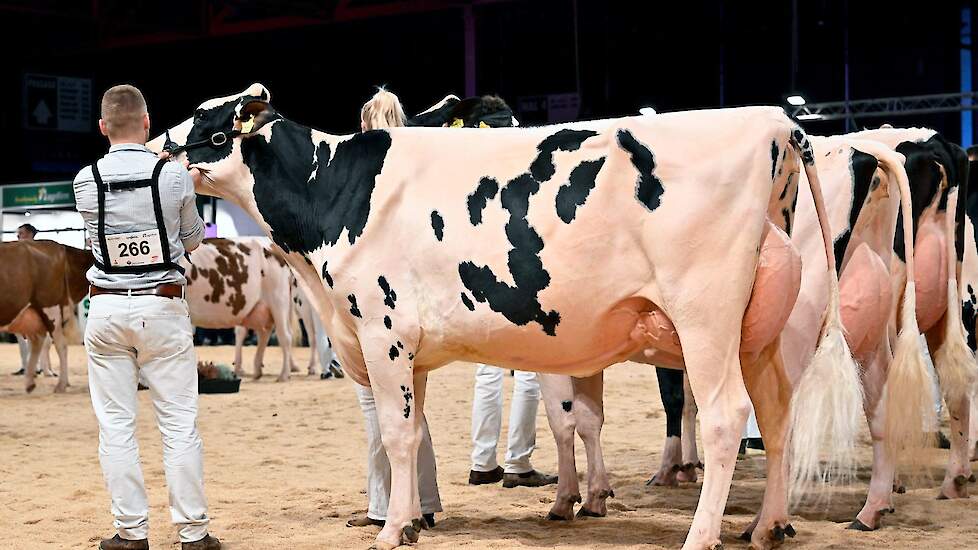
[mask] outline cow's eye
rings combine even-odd
[[[199,109],[195,111],[194,116],[194,121],[199,120],[203,118],[204,113],[202,109]]]

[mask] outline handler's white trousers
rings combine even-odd
[[[382,442],[375,401],[371,388],[355,384],[360,406],[365,418],[368,450],[368,492],[369,504],[367,517],[377,520],[386,520],[388,508],[391,483],[391,469],[388,457]],[[422,415],[422,436],[418,453],[418,481],[420,501],[422,514],[439,513],[443,511],[438,488],[436,463],[431,438],[426,419]]]
[[[472,471],[489,472],[498,467],[496,452],[501,429],[503,402],[503,383],[504,369],[480,364],[476,369],[472,418]],[[516,370],[513,390],[504,471],[508,473],[526,473],[533,470],[529,460],[535,447],[536,417],[541,394],[537,373]]]
[[[100,295],[93,297],[85,335],[85,346],[88,353],[89,385],[93,407],[99,424],[99,456],[107,487],[111,497],[111,509],[119,537],[131,540],[148,538],[148,507],[135,432],[138,405],[137,384],[140,380],[149,388],[163,444],[163,462],[169,493],[171,520],[177,525],[181,542],[197,541],[206,535],[209,520],[203,486],[202,442],[196,427],[198,400],[196,358],[187,303],[183,300],[149,296]]]

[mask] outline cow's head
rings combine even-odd
[[[191,167],[198,168],[203,176],[198,193],[229,198],[245,190],[224,184],[243,181],[246,170],[241,157],[240,142],[259,133],[264,126],[280,117],[270,106],[270,92],[262,84],[256,83],[239,93],[205,101],[195,111],[193,116],[149,142],[147,146],[154,151],[179,150],[178,158],[187,160]]]

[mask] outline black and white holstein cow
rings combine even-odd
[[[776,341],[781,327],[752,320],[787,317],[785,289],[797,288],[798,269],[767,271],[765,265],[799,265],[791,245],[764,248],[789,259],[776,263],[759,261],[764,242],[788,240],[782,229],[792,215],[798,186],[788,184],[803,163],[815,198],[829,273],[836,271],[811,148],[806,135],[777,107],[687,112],[553,127],[492,130],[402,128],[336,137],[298,124],[273,111],[268,90],[256,83],[240,94],[204,102],[191,118],[149,144],[158,151],[168,145],[204,174],[199,191],[229,199],[248,211],[284,250],[321,315],[344,367],[355,382],[372,386],[393,478],[387,520],[375,546],[388,549],[418,538],[420,511],[416,472],[425,372],[458,359],[574,377],[574,411],[602,419],[602,369],[651,347],[681,354],[708,437],[703,491],[684,548],[719,548],[721,523],[749,398],[741,371],[741,355],[755,357]],[[827,379],[852,377],[856,368],[841,332],[837,279],[829,277],[831,300],[813,369]],[[777,531],[787,525],[787,510],[772,510],[757,530]],[[815,384],[803,391],[831,393],[837,384]],[[667,321],[682,341],[681,351],[669,332],[658,330]]]

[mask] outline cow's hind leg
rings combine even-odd
[[[55,328],[51,335],[51,339],[58,354],[59,361],[60,377],[54,389],[55,393],[64,393],[69,385],[68,378],[68,347],[66,338],[64,332],[64,325],[63,312],[62,312],[55,321]],[[50,345],[45,337],[46,344],[42,348],[42,355],[49,355],[48,349]],[[50,364],[48,368],[50,371]]]
[[[235,351],[233,364],[234,368],[234,373],[240,378],[244,376],[243,361],[243,351],[244,341],[246,338],[248,329],[242,326],[237,326],[234,328],[235,340]]]
[[[666,416],[666,438],[663,446],[662,459],[659,471],[650,478],[646,485],[665,486],[678,486],[678,480],[677,475],[682,467],[682,436],[684,400],[683,380],[684,376],[683,371],[679,370],[656,367],[656,372],[660,395]]]
[[[767,478],[763,502],[755,522],[745,535],[749,535],[752,548],[759,549],[771,548],[781,544],[786,536],[793,537],[795,533],[788,521],[787,488],[787,472],[784,452],[787,434],[792,388],[781,358],[779,337],[763,351],[759,361],[744,367],[744,377],[747,389],[752,401],[765,447]]]
[[[36,378],[36,368],[39,360],[40,354],[42,348],[43,340],[46,336],[45,332],[39,334],[33,335],[28,338],[30,345],[30,351],[25,369],[25,389],[26,393],[32,393],[36,387],[35,376]]]
[[[573,379],[575,395],[574,404],[574,411],[576,419],[576,429],[585,445],[588,463],[588,494],[587,499],[578,512],[577,517],[603,517],[607,514],[606,499],[615,494],[611,488],[604,462],[600,442],[600,437],[604,419],[603,412],[603,371],[590,377]]]
[[[864,405],[873,446],[873,462],[871,479],[865,504],[849,527],[854,530],[867,531],[878,529],[885,514],[894,512],[893,493],[897,459],[887,453],[885,441],[886,405],[883,395],[887,372],[887,366],[893,360],[888,346],[885,341],[883,346],[867,365],[862,378],[865,396]]]
[[[951,444],[946,474],[941,486],[938,499],[968,498],[968,485],[971,475],[969,437],[972,391],[955,391],[957,388],[949,388],[947,380],[942,380],[942,391],[945,397],[950,423],[950,440]],[[959,359],[942,352],[941,347],[950,344],[946,335],[946,323],[944,318],[925,334],[939,377],[952,369],[946,364],[952,361],[965,359]],[[974,361],[969,357],[967,361]]]
[[[257,335],[257,343],[254,361],[254,379],[257,380],[261,378],[263,374],[263,368],[264,356],[271,334],[271,328],[264,328],[264,327],[256,331]]]
[[[550,520],[572,520],[574,516],[574,505],[581,502],[574,449],[576,424],[576,415],[574,409],[574,386],[571,377],[551,374],[540,374],[539,379],[549,424],[556,443],[558,459],[558,481],[556,499],[547,517]]]
[[[673,319],[682,343],[687,374],[700,411],[700,421],[704,435],[704,452],[706,463],[701,493],[692,524],[684,545],[684,550],[721,549],[720,535],[722,514],[727,501],[740,440],[750,410],[749,397],[742,378],[739,355],[741,312],[736,315],[732,308],[727,311],[718,311],[715,306],[724,300],[705,300],[714,307],[709,311],[684,311],[689,316]]]

